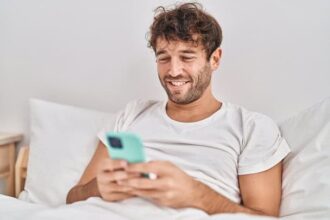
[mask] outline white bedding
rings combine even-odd
[[[89,199],[85,201],[79,202],[69,205],[62,205],[55,208],[37,204],[30,203],[6,196],[0,194],[0,220],[14,220],[18,219],[31,220],[46,220],[50,219],[63,220],[65,219],[70,220],[74,219],[85,220],[91,220],[114,219],[118,220],[127,219],[155,219],[159,220],[164,219],[187,219],[191,220],[198,219],[209,219],[244,220],[250,220],[254,219],[261,220],[270,220],[275,218],[264,217],[241,214],[221,214],[209,216],[202,211],[195,209],[187,209],[177,210],[166,208],[162,208],[152,204],[145,200],[136,198],[117,203],[109,203],[95,197]]]

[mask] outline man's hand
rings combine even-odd
[[[175,208],[192,207],[192,203],[196,197],[195,192],[198,192],[198,188],[200,183],[195,180],[173,164],[169,162],[165,161],[154,161],[146,163],[129,164],[125,171],[134,175],[145,173],[151,173],[156,174],[157,178],[155,179],[144,178],[142,177],[129,179],[118,181],[118,184],[124,187],[129,187],[127,188],[131,191],[128,193],[138,196],[146,198],[158,204]]]
[[[251,214],[278,216],[278,205],[271,203],[278,194],[275,189],[281,188],[277,183],[271,186],[274,179],[278,180],[281,173],[281,163],[264,172],[244,176],[240,176],[243,199],[243,206],[235,203],[223,196],[206,185],[192,178],[172,163],[165,161],[154,161],[146,163],[128,164],[125,170],[131,178],[123,178],[117,182],[122,188],[118,187],[118,191],[125,192],[120,190],[127,189],[130,195],[140,196],[150,200],[158,204],[174,208],[180,208],[191,207],[203,210],[209,214],[222,213],[235,213],[239,212]],[[142,177],[141,173],[151,173],[156,174],[157,179],[151,179]],[[263,190],[259,190],[260,186],[263,186]],[[268,195],[265,198],[264,194]]]
[[[123,200],[127,198],[134,197],[134,194],[131,194],[132,188],[128,186],[117,185],[117,182],[131,179],[140,176],[139,174],[135,173],[128,173],[125,171],[128,165],[126,161],[122,160],[114,160],[107,158],[100,163],[100,165],[98,168],[96,177],[98,189],[102,198],[107,201],[111,202],[116,201]]]

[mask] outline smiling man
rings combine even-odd
[[[286,142],[281,136],[276,124],[268,117],[258,113],[249,111],[242,107],[216,99],[212,93],[211,84],[212,75],[219,65],[222,52],[220,47],[222,39],[221,27],[214,18],[201,9],[200,5],[193,3],[177,5],[174,9],[158,8],[150,32],[149,44],[155,52],[159,79],[168,96],[168,101],[136,101],[128,104],[125,110],[118,115],[115,126],[106,128],[98,135],[100,142],[93,157],[77,185],[70,190],[67,197],[68,204],[95,196],[109,202],[119,202],[142,198],[151,203],[176,209],[193,208],[201,210],[208,214],[241,212],[245,213],[278,216],[281,198],[281,190],[282,160],[290,151]],[[105,132],[110,130],[135,132],[140,135],[144,143],[146,154],[152,161],[145,163],[130,164],[121,160],[111,160],[106,149]],[[140,173],[154,173],[158,178],[150,179],[141,177]]]

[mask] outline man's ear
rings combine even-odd
[[[219,48],[217,48],[211,55],[210,60],[210,62],[209,60],[212,70],[216,70],[218,67],[219,66],[222,53],[222,50]]]

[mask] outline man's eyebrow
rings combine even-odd
[[[165,54],[167,52],[164,50],[158,50],[160,51],[156,51],[156,56],[158,56],[162,54]]]
[[[185,54],[196,54],[196,51],[191,49],[187,49],[185,50],[181,50],[178,52]],[[166,54],[166,51],[164,50],[158,50],[160,51],[156,51],[156,56],[163,55],[161,54]]]
[[[196,54],[196,51],[189,49],[185,49],[187,50],[181,50],[180,53],[189,54]]]

